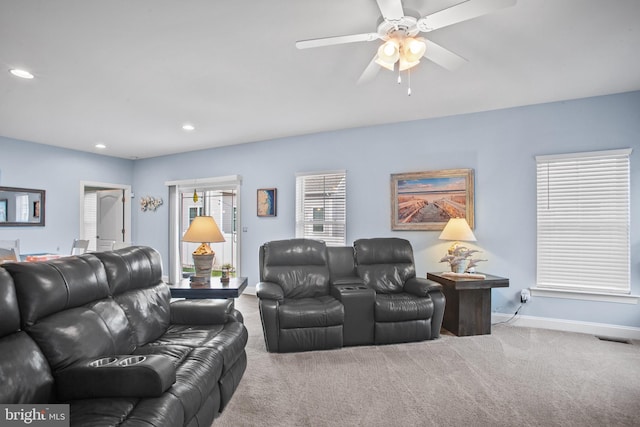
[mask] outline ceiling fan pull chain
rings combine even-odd
[[[411,84],[410,69],[407,70],[408,80],[408,93],[407,91],[408,96],[411,96]]]
[[[401,72],[399,68],[398,67],[398,72],[397,83],[400,84],[401,84],[402,80],[401,76]]]

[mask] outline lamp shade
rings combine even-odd
[[[446,240],[457,241],[476,241],[476,237],[470,228],[465,218],[451,218],[443,230],[438,239]]]
[[[225,239],[215,221],[211,216],[197,216],[192,221],[182,240],[186,242],[205,243],[225,242]]]

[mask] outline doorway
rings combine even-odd
[[[130,185],[124,185],[82,181],[80,187],[80,229],[79,233],[80,239],[89,240],[89,251],[105,251],[131,245],[131,189]]]
[[[197,216],[204,215],[213,217],[224,237],[226,242],[215,243],[214,275],[219,274],[223,266],[234,271],[237,276],[241,276],[240,253],[241,240],[238,232],[241,228],[240,223],[240,197],[241,177],[237,175],[165,182],[169,190],[169,248],[168,281],[173,284],[180,283],[184,276],[192,274],[194,244],[182,242],[182,237],[193,219]]]
[[[215,253],[213,264],[214,275],[219,275],[223,266],[229,267],[235,272],[238,265],[238,253],[237,249],[238,241],[237,218],[237,190],[233,188],[222,190],[205,189],[201,191],[193,190],[181,191],[179,195],[180,213],[180,236],[183,236],[196,216],[207,215],[213,217],[226,241],[218,243],[210,243]],[[195,271],[192,253],[198,247],[199,243],[182,242],[180,250],[181,269],[186,278]]]

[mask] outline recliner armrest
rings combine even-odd
[[[278,284],[271,282],[259,282],[256,286],[256,294],[258,298],[263,299],[270,299],[280,301],[284,301],[284,292],[282,288]]]
[[[364,285],[364,280],[361,278],[357,276],[344,276],[331,279],[330,283],[333,286],[349,285],[362,286]]]
[[[175,324],[199,325],[222,324],[237,320],[232,315],[234,308],[234,299],[187,299],[175,301],[170,304],[170,323]]]
[[[436,282],[427,279],[425,278],[415,277],[410,279],[405,282],[403,290],[408,293],[421,297],[426,297],[430,292],[442,290],[442,285]]]
[[[171,359],[161,355],[119,355],[90,360],[83,360],[55,373],[55,381],[58,398],[63,401],[94,398],[136,397],[139,398],[160,396],[176,382],[176,369]]]

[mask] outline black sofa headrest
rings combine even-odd
[[[101,260],[105,267],[111,294],[115,296],[131,290],[147,288],[156,285],[162,281],[162,262],[160,254],[153,248],[142,246],[132,246],[113,251],[94,253]]]
[[[414,263],[412,244],[408,240],[397,238],[372,238],[370,239],[361,239],[354,241],[354,247],[357,265],[376,264],[383,264]]]
[[[20,318],[18,304],[15,292],[13,281],[9,273],[1,267],[0,270],[0,338],[20,330]]]
[[[106,273],[100,260],[91,254],[84,254],[78,257],[66,257],[44,262],[30,262],[5,264],[4,268],[10,272],[15,284],[16,293],[18,297],[20,313],[22,317],[22,328],[32,326],[40,319],[63,310],[81,306],[92,301],[108,298],[109,294]]]
[[[264,265],[273,267],[276,266],[309,266],[313,265],[320,266],[326,266],[328,262],[327,257],[326,244],[322,241],[307,239],[290,239],[288,240],[272,241],[264,244]]]
[[[408,240],[396,238],[373,238],[371,239],[359,239],[354,242],[354,249],[358,274],[363,280],[366,285],[380,293],[397,293],[403,290],[405,281],[416,276],[415,270],[412,246]]]
[[[288,239],[290,240],[273,241],[266,243],[261,247],[260,260],[260,274],[261,280],[273,282],[281,286],[286,298],[298,298],[315,297],[323,295],[328,295],[330,274],[328,265],[327,248],[323,241],[308,239]]]

